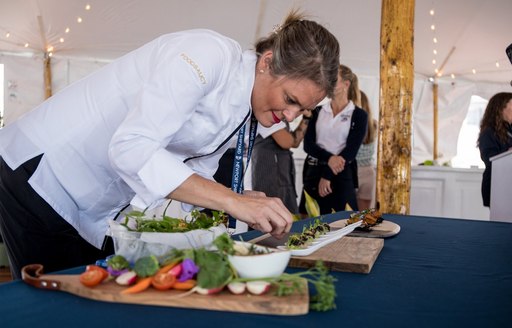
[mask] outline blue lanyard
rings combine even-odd
[[[242,194],[243,192],[243,179],[244,173],[243,162],[243,158],[245,143],[244,141],[245,137],[245,129],[247,124],[245,124],[239,131],[238,137],[236,145],[232,173],[232,180],[231,189],[235,192]],[[251,118],[250,125],[249,139],[247,151],[247,161],[246,168],[248,167],[250,160],[254,143],[256,137],[257,127],[257,122],[256,118],[252,114]],[[236,228],[236,219],[230,216],[229,219],[229,228]]]

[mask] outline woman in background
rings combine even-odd
[[[480,151],[481,158],[485,165],[482,179],[481,190],[483,202],[483,206],[490,207],[492,165],[490,158],[506,151],[512,148],[512,93],[506,92],[494,94],[489,101],[485,110],[480,126],[480,131],[477,143]]]
[[[374,192],[376,177],[376,173],[374,163],[374,155],[376,144],[377,121],[373,118],[367,95],[361,90],[361,107],[368,115],[368,127],[366,135],[356,157],[358,173],[358,178],[357,199],[358,209],[361,210],[367,209],[371,207],[374,196]]]
[[[345,210],[347,203],[354,210],[358,209],[355,189],[357,185],[357,166],[355,158],[366,134],[368,123],[368,114],[362,109],[356,106],[359,101],[360,94],[357,77],[348,66],[340,65],[338,81],[335,89],[333,98],[322,106],[317,107],[314,112],[304,140],[304,150],[308,155],[304,163],[303,180],[304,190],[318,202],[321,214],[325,214]],[[307,215],[305,207],[305,196],[302,192],[299,211],[303,215]]]

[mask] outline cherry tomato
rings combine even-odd
[[[89,287],[93,287],[99,284],[105,279],[103,274],[101,271],[97,270],[90,270],[82,273],[79,277],[80,282],[85,286]]]
[[[105,269],[99,266],[95,265],[87,265],[86,267],[86,271],[98,271],[102,273],[103,279],[106,279],[109,275],[108,271]]]
[[[169,289],[174,285],[176,281],[176,277],[174,275],[167,273],[158,273],[153,277],[151,282],[153,287],[159,290],[165,290]]]

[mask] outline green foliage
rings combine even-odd
[[[138,277],[142,277],[142,278],[151,276],[155,274],[158,270],[160,268],[158,259],[153,255],[149,255],[151,256],[142,257],[137,260],[134,265],[134,270]]]
[[[107,265],[113,269],[114,270],[122,270],[130,267],[130,263],[124,257],[120,255],[115,255],[113,256],[107,260]]]
[[[125,214],[125,221],[121,224],[126,227],[129,231],[144,232],[166,232],[168,233],[185,232],[197,229],[207,229],[226,222],[228,217],[222,212],[216,211],[212,211],[212,216],[194,209],[191,213],[191,219],[188,220],[170,217],[165,215],[165,210],[162,218],[147,218],[144,212],[136,211],[132,211]],[[130,219],[135,220],[136,224],[136,229],[130,228],[129,223]]]
[[[195,262],[199,267],[200,269],[197,275],[197,282],[198,286],[206,289],[210,289],[225,286],[234,277],[234,273],[226,257],[221,253],[208,251],[203,248],[195,250]]]

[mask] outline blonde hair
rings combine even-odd
[[[351,100],[356,106],[361,107],[361,97],[359,88],[358,79],[357,75],[348,67],[344,65],[340,64],[339,69],[340,75],[342,80],[350,82],[350,86],[347,92],[348,100]]]
[[[339,55],[339,44],[336,38],[324,27],[314,21],[306,20],[304,15],[297,10],[292,10],[288,15],[282,25],[277,28],[267,37],[260,39],[255,46],[257,54],[260,55],[265,51],[270,50],[274,53],[270,64],[270,70],[272,74],[285,76],[298,79],[307,79],[312,81],[323,89],[329,97],[333,95],[334,90],[338,77]]]
[[[364,140],[363,139],[363,144],[368,144],[374,141],[376,137],[377,129],[377,123],[375,119],[374,121],[368,98],[366,94],[362,91],[360,91],[361,102],[361,106],[360,107],[367,112],[368,116],[368,126],[367,133]]]

